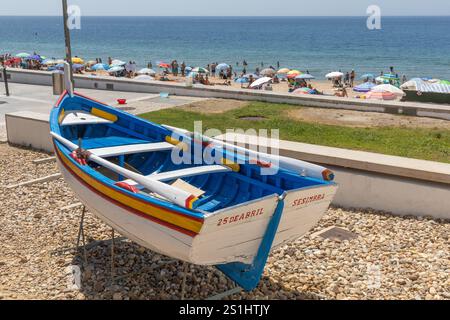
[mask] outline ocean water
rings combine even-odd
[[[365,17],[88,17],[81,17],[81,30],[71,31],[73,54],[89,60],[100,56],[105,62],[108,56],[126,61],[133,60],[143,67],[149,62],[178,60],[192,66],[203,66],[211,62],[225,62],[231,64],[240,72],[244,58],[249,64],[248,70],[252,71],[263,62],[265,67],[272,65],[276,67],[278,60],[281,67],[294,68],[309,72],[319,78],[323,78],[326,73],[339,70],[346,71],[353,69],[360,75],[367,72],[378,74],[382,71],[388,71],[390,66],[394,66],[397,73],[410,77],[431,77],[450,79],[450,17],[383,17],[381,30],[368,30]],[[0,53],[36,52],[45,56],[60,58],[64,56],[64,45],[62,17],[12,17],[0,16]]]

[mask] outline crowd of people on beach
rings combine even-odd
[[[194,84],[199,84],[207,86],[214,85],[223,85],[227,86],[238,85],[244,89],[273,90],[273,85],[278,85],[276,90],[280,90],[279,84],[283,83],[287,84],[287,91],[292,93],[307,94],[326,94],[322,85],[319,90],[313,86],[311,79],[315,79],[308,71],[302,72],[285,68],[280,69],[281,65],[278,60],[275,65],[268,65],[263,62],[250,65],[245,59],[231,64],[215,62],[208,63],[203,67],[196,67],[188,64],[183,60],[180,64],[176,59],[168,63],[162,61],[148,62],[146,68],[140,69],[135,61],[131,60],[126,62],[108,57],[104,63],[102,58],[96,58],[87,62],[76,56],[72,58],[73,72],[80,74],[88,74],[94,76],[106,76],[123,77],[150,80],[186,82],[190,81]],[[0,55],[0,64],[6,67],[57,72],[63,69],[64,59],[47,58],[34,53],[32,54],[21,53],[16,55],[8,54]],[[342,97],[349,97],[348,89],[356,86],[357,76],[356,72],[353,68],[351,71],[341,72],[336,72],[337,76],[328,79],[331,83],[335,96]],[[398,87],[407,80],[405,75],[400,79],[398,73],[395,72],[394,67],[390,67],[390,73],[393,79],[387,79],[388,83]],[[376,83],[378,81],[375,76],[368,77],[363,81]],[[386,76],[383,71],[380,76]]]

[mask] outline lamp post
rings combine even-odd
[[[72,85],[74,85],[73,76],[72,59],[71,44],[70,35],[70,31],[68,25],[68,9],[67,0],[62,0],[63,14],[63,20],[65,40],[66,61],[70,66],[69,70],[68,70],[70,78]]]

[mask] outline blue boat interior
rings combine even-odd
[[[281,195],[286,191],[328,184],[327,181],[310,178],[285,170],[279,170],[277,174],[271,175],[261,175],[261,166],[247,163],[240,166],[240,172],[233,171],[209,173],[188,177],[180,178],[185,182],[204,192],[200,198],[197,209],[207,212],[212,212],[241,204],[274,194]],[[66,113],[73,111],[82,111],[90,113],[92,108],[97,108],[116,116],[117,120],[112,123],[105,123],[61,126],[54,124],[59,121],[51,121],[52,130],[77,145],[80,137],[83,149],[92,150],[100,148],[121,147],[142,144],[165,142],[167,137],[171,136],[172,132],[166,128],[111,107],[106,106],[81,97],[76,96],[65,98],[57,109],[53,110],[52,117],[58,118],[62,109]],[[171,150],[165,150],[112,156],[105,159],[121,165],[144,176],[163,173],[200,166],[192,164],[176,164],[172,161]],[[112,185],[125,179],[114,173],[94,163],[89,163],[89,167],[104,175],[104,179]],[[140,194],[152,197],[147,190],[140,188]],[[171,185],[175,181],[164,181]]]

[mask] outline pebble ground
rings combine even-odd
[[[385,213],[331,208],[317,227],[304,237],[272,252],[259,287],[251,293],[236,294],[228,299],[450,299],[450,221],[436,220],[425,217],[399,217]],[[75,246],[80,216],[80,208],[62,212],[59,208],[78,202],[70,189],[63,180],[59,180],[10,190],[0,187],[0,299],[180,299],[184,266],[181,262],[154,253],[128,241],[117,241],[115,247],[115,277],[112,281],[111,264],[111,245],[103,242],[87,251],[87,265],[81,255],[70,249]],[[46,154],[0,144],[0,186],[5,186],[59,172],[54,162],[35,166],[33,160],[45,158]],[[190,265],[188,269],[186,288],[186,299],[203,299],[232,288],[233,284],[214,268]],[[85,224],[87,242],[111,239],[111,229],[91,214],[87,213]],[[323,238],[314,234],[331,226],[345,228],[358,236],[354,240],[338,241]],[[78,287],[73,287],[72,265],[81,269],[81,280]]]

